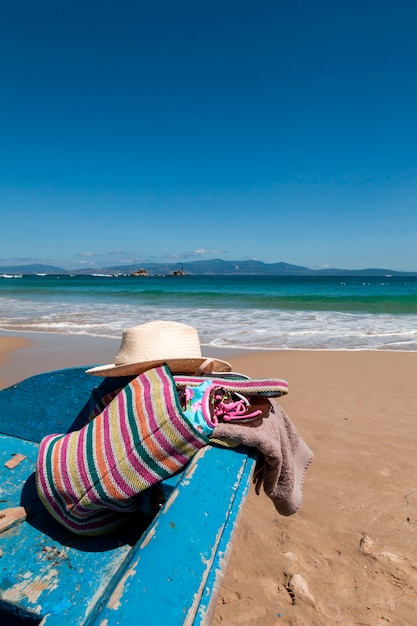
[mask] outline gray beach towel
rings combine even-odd
[[[314,457],[313,453],[301,437],[282,407],[273,399],[271,399],[272,408],[268,417],[257,421],[245,424],[222,423],[215,427],[211,437],[228,442],[237,443],[256,448],[259,452],[259,456],[254,475],[254,481],[258,495],[262,484],[266,494],[272,501],[277,511],[284,516],[292,515],[300,508],[303,498],[303,486],[305,473]]]

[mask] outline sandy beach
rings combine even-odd
[[[417,352],[283,351],[227,355],[234,369],[252,376],[275,376],[289,380],[289,393],[280,403],[316,456],[306,475],[303,504],[299,512],[288,518],[279,515],[265,494],[256,495],[252,488],[242,512],[212,624],[249,626],[296,625],[408,626],[417,623],[417,393],[415,382]],[[4,388],[36,373],[70,366],[112,362],[119,345],[119,340],[59,335],[15,335],[2,333],[0,337],[0,387]]]

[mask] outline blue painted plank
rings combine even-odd
[[[211,623],[216,607],[216,599],[222,585],[233,542],[233,534],[238,524],[244,503],[248,494],[249,488],[251,484],[256,460],[256,455],[253,450],[247,449],[247,459],[235,493],[220,541],[215,555],[213,559],[213,563],[207,578],[201,597],[194,621],[192,626],[203,626]]]
[[[34,376],[8,388],[0,391],[0,432],[24,439],[38,442],[48,433],[61,433],[78,429],[85,424],[92,407],[94,397],[98,398],[103,396],[112,389],[119,388],[125,384],[130,378],[103,378],[86,375],[84,366],[54,371]]]
[[[200,619],[207,612],[209,603],[214,602],[217,590],[215,583],[219,578],[219,571],[226,567],[226,552],[224,548],[231,540],[242,498],[253,470],[254,458],[248,456],[246,450],[227,450],[207,447],[189,465],[178,487],[152,525],[145,538],[133,549],[119,584],[91,624],[98,626],[104,623],[109,626],[121,624],[134,624],[138,613],[146,626],[158,626],[163,623],[178,626],[193,624],[202,601]],[[210,578],[213,567],[218,573]]]
[[[133,547],[121,535],[110,538],[82,538],[72,535],[51,519],[37,499],[33,477],[38,448],[36,443],[17,440],[11,436],[0,435],[0,470],[1,492],[2,508],[17,506],[23,501],[28,513],[27,521],[5,532],[0,535],[0,547],[2,551],[0,578],[0,600],[7,604],[41,617],[50,612],[61,619],[67,614],[71,623],[82,624],[94,605]],[[12,470],[5,468],[3,463],[17,450],[28,457],[19,466]]]

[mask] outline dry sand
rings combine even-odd
[[[417,624],[417,393],[415,382],[417,353],[379,352],[324,352],[287,351],[229,356],[234,369],[255,376],[276,376],[289,380],[290,392],[280,403],[316,456],[306,475],[303,504],[299,512],[288,518],[280,516],[263,492],[257,497],[252,488],[242,512],[212,624],[248,626],[310,626],[383,625],[408,626]],[[6,386],[40,371],[76,365],[111,362],[118,348],[118,341],[57,336],[32,336],[30,345],[6,335],[0,337],[0,386]],[[10,348],[21,348],[10,353]]]
[[[249,626],[376,625],[408,626],[417,624],[417,390],[416,385],[417,353],[369,352],[292,352],[246,356],[234,358],[232,365],[252,376],[275,375],[288,379],[291,391],[280,402],[316,456],[306,475],[303,504],[299,512],[287,519],[279,515],[265,495],[256,496],[251,490],[238,527],[213,624]]]

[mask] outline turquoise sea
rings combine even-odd
[[[336,349],[417,350],[417,277],[272,277],[260,276],[228,277],[210,276],[158,277],[50,275],[0,275],[0,329],[19,332],[23,331],[97,335],[120,338],[123,329],[154,319],[170,319],[191,324],[197,328],[202,344],[225,348],[266,349]]]

